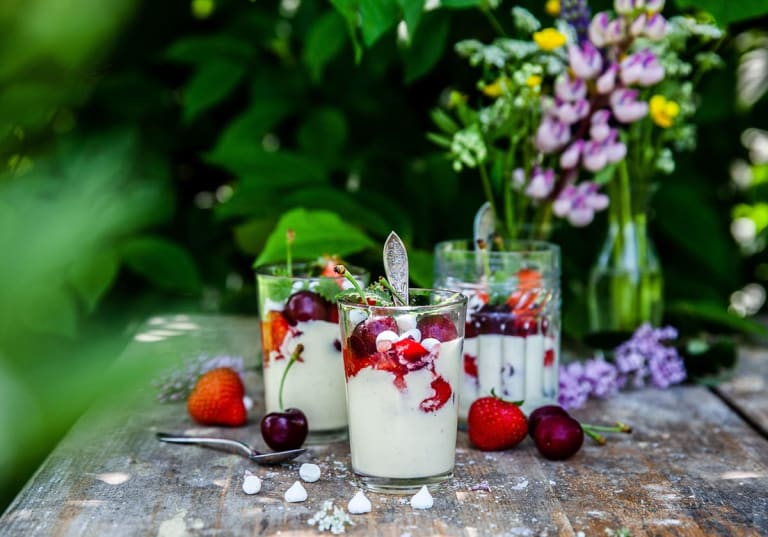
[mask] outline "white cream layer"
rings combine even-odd
[[[341,353],[334,347],[334,342],[340,338],[339,324],[323,321],[299,322],[295,328],[301,334],[295,337],[288,334],[279,350],[285,358],[277,360],[272,358],[264,369],[265,399],[267,412],[279,411],[278,397],[281,378],[291,355],[299,343],[303,344],[304,350],[302,354],[303,362],[296,362],[287,373],[283,391],[283,404],[285,408],[293,407],[302,410],[307,417],[309,431],[326,431],[340,429],[347,425],[343,362]]]
[[[435,372],[451,385],[454,394],[438,411],[426,413],[419,408],[420,403],[434,394],[431,384],[435,376],[426,369],[410,372],[405,376],[406,390],[401,391],[394,384],[395,377],[388,372],[365,367],[347,381],[350,449],[353,469],[357,472],[371,476],[393,478],[429,477],[452,471],[454,465],[457,428],[458,390],[462,360],[462,341],[458,339],[442,343],[435,364]]]

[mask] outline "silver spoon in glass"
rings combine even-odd
[[[243,442],[231,439],[223,438],[190,436],[157,432],[156,436],[158,440],[169,443],[201,445],[201,446],[226,447],[236,448],[236,451],[248,457],[252,461],[264,465],[272,465],[277,464],[291,460],[306,452],[307,448],[302,448],[277,452],[265,453],[259,452]]]

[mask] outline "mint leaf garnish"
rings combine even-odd
[[[312,290],[333,304],[337,301],[337,296],[342,291],[336,279],[332,278],[320,278],[317,284]]]
[[[285,302],[293,293],[293,280],[286,278],[281,278],[270,281],[267,291],[267,296],[269,300],[280,303]]]

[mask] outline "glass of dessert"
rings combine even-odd
[[[287,408],[297,408],[305,413],[308,424],[307,443],[320,443],[344,440],[347,434],[347,420],[344,379],[336,295],[352,286],[351,282],[332,271],[337,262],[320,260],[316,263],[292,263],[289,275],[285,264],[268,265],[257,269],[257,285],[263,356],[263,372],[266,413],[279,412]],[[350,271],[359,284],[366,285],[369,275],[364,269],[350,267]]]
[[[467,298],[459,292],[432,289],[408,289],[406,298],[399,301],[388,300],[385,293],[374,294],[360,290],[366,297],[365,302],[359,294],[345,293],[338,301],[346,383],[352,468],[363,487],[378,492],[405,493],[414,492],[424,485],[434,486],[453,477],[458,415],[458,390],[461,378],[461,361]]]
[[[438,243],[435,249],[435,285],[463,293],[469,299],[463,359],[463,375],[460,404],[460,418],[464,420],[473,401],[492,392],[505,399],[524,402],[522,408],[527,413],[542,405],[556,403],[558,392],[558,373],[560,350],[560,256],[559,246],[543,241],[493,241],[493,250],[481,240],[479,246],[468,239]]]

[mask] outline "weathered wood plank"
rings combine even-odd
[[[716,387],[716,392],[741,412],[768,437],[768,351],[764,348],[745,348],[740,351],[739,360],[732,379]]]
[[[570,461],[554,462],[541,458],[530,440],[507,452],[481,453],[469,447],[465,433],[459,435],[455,480],[435,494],[435,507],[428,511],[414,511],[403,497],[369,494],[374,512],[353,518],[352,535],[400,536],[444,535],[449,536],[606,535],[606,530],[629,529],[633,535],[768,535],[768,441],[758,435],[709,390],[698,387],[683,387],[665,391],[637,391],[606,401],[594,401],[575,415],[588,422],[629,421],[636,429],[632,435],[613,435],[605,447],[586,441],[583,449]],[[256,418],[261,414],[260,400],[247,427],[226,430],[194,427],[182,404],[157,404],[147,388],[132,407],[94,410],[84,417],[61,443],[0,520],[0,535],[111,536],[159,535],[165,537],[187,535],[316,535],[306,522],[327,498],[345,506],[355,492],[346,443],[315,447],[301,459],[278,468],[258,467],[238,456],[192,446],[172,446],[155,441],[155,430],[227,435],[261,445]],[[253,361],[256,325],[253,320],[194,319],[203,330],[176,341],[163,351],[172,356],[180,348],[211,353],[246,354]],[[285,504],[281,495],[298,477],[299,464],[310,460],[320,465],[324,475],[319,482],[304,485],[310,496],[303,504]],[[263,477],[262,493],[250,497],[241,491],[242,475],[247,468]],[[129,357],[147,353],[136,343],[126,352]],[[258,379],[248,383],[252,393],[259,392]]]

